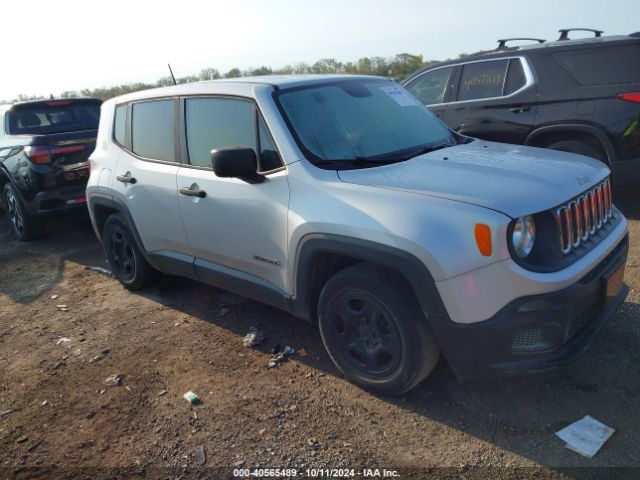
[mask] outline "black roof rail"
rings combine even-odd
[[[632,33],[627,36],[635,38],[640,38],[640,32],[634,32],[636,33]]]
[[[518,37],[520,38],[514,38],[500,39],[498,40],[499,46],[498,44],[497,50],[501,49],[506,48],[506,43],[510,41],[535,41],[539,43],[543,43],[547,40],[544,39],[534,38]]]
[[[594,33],[595,38],[596,37],[601,37],[604,32],[605,31],[595,29],[583,28],[570,28],[566,29],[561,29],[559,30],[560,34],[558,41],[562,41],[570,39],[568,35],[570,31],[585,31]]]

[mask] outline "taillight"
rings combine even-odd
[[[85,150],[85,146],[83,145],[77,145],[73,146],[61,147],[56,147],[51,149],[51,154],[65,154],[77,152]]]
[[[636,103],[640,103],[640,92],[631,92],[629,93],[622,93],[617,95],[617,98],[623,100],[632,102]]]
[[[51,152],[47,146],[27,146],[23,149],[26,155],[32,163],[40,165],[45,164],[51,163]]]
[[[69,105],[74,102],[71,100],[56,100],[52,101],[47,101],[44,103],[48,106],[64,106]]]

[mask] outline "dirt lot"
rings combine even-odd
[[[398,469],[402,478],[605,478],[640,478],[640,249],[640,201],[618,202],[631,221],[631,250],[625,278],[632,289],[626,303],[584,357],[566,368],[527,377],[504,380],[458,382],[443,361],[432,376],[404,398],[386,398],[370,395],[341,378],[324,352],[316,328],[278,310],[184,279],[167,279],[157,288],[137,294],[128,293],[114,279],[84,267],[105,266],[101,249],[87,222],[56,227],[47,238],[27,245],[12,241],[4,215],[0,221],[0,412],[12,411],[0,416],[0,478],[111,478],[128,476],[154,478],[232,478],[232,468],[274,467],[279,468],[341,467]],[[586,459],[566,449],[553,433],[587,413],[618,430],[594,459]],[[242,337],[258,322],[268,335],[267,342],[256,350],[242,348]],[[299,351],[286,363],[272,370],[266,366],[276,344],[292,346]],[[190,389],[200,395],[203,404],[193,408],[181,396]],[[120,386],[106,386],[105,381],[112,373],[124,376]],[[202,445],[207,465],[198,466],[196,449]],[[56,307],[67,304],[68,312]]]

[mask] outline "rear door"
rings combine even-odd
[[[537,91],[535,86],[533,73],[526,60],[520,57],[513,57],[469,62],[460,66],[460,71],[452,86],[451,100],[445,114],[444,121],[455,130],[465,135],[506,143],[522,144],[535,125],[537,109]]]
[[[115,126],[115,140],[121,147],[112,184],[112,191],[128,208],[146,251],[162,259],[180,257],[188,248],[179,210],[176,186],[176,177],[179,166],[179,157],[176,151],[174,108],[178,103],[173,97],[132,103],[128,109],[128,133],[123,140],[125,144],[118,142],[117,138],[122,129]],[[165,265],[164,269],[170,271],[170,267]]]
[[[224,275],[244,278],[272,289],[284,291],[285,277],[283,268],[287,246],[287,222],[289,195],[287,173],[264,121],[252,100],[234,97],[195,97],[183,99],[183,151],[186,158],[178,171],[178,191],[197,190],[204,192],[204,198],[179,194],[180,207],[192,255],[196,257],[195,266],[198,276],[206,281]],[[210,151],[235,146],[251,147],[256,151],[260,170],[266,179],[261,183],[251,183],[235,178],[219,178],[213,172],[210,159]]]
[[[444,114],[452,87],[452,81],[455,76],[455,66],[444,66],[423,72],[407,82],[404,86],[409,91],[439,117],[444,120],[445,116]]]

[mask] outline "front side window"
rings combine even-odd
[[[446,67],[427,72],[421,75],[407,84],[406,89],[409,91],[425,105],[429,105],[438,104],[443,102],[447,84],[449,80],[453,67]]]
[[[175,161],[174,142],[174,123],[173,119],[174,99],[151,101],[133,104],[132,109],[132,125],[131,129],[132,141],[132,151],[136,154],[146,158],[164,161]]]
[[[282,90],[275,94],[276,100],[296,140],[309,159],[317,163],[328,162],[350,163],[355,166],[369,162],[391,162],[405,160],[420,149],[435,147],[455,141],[452,132],[433,114],[398,84],[387,80],[344,80]]]
[[[242,146],[256,149],[256,131],[255,108],[252,102],[244,100],[221,98],[197,98],[185,100],[185,114],[187,145],[190,163],[197,166],[206,167],[211,167],[211,150]]]
[[[127,105],[121,105],[116,108],[115,112],[114,125],[114,138],[119,144],[124,145],[125,143],[125,137],[126,117]]]
[[[457,99],[459,101],[498,97],[502,95],[508,60],[497,60],[495,61],[485,61],[466,64],[462,68],[462,72],[459,85]]]
[[[264,121],[261,115],[258,115],[259,142],[260,146],[260,171],[268,171],[273,170],[282,166],[282,163],[276,147],[271,137]]]

